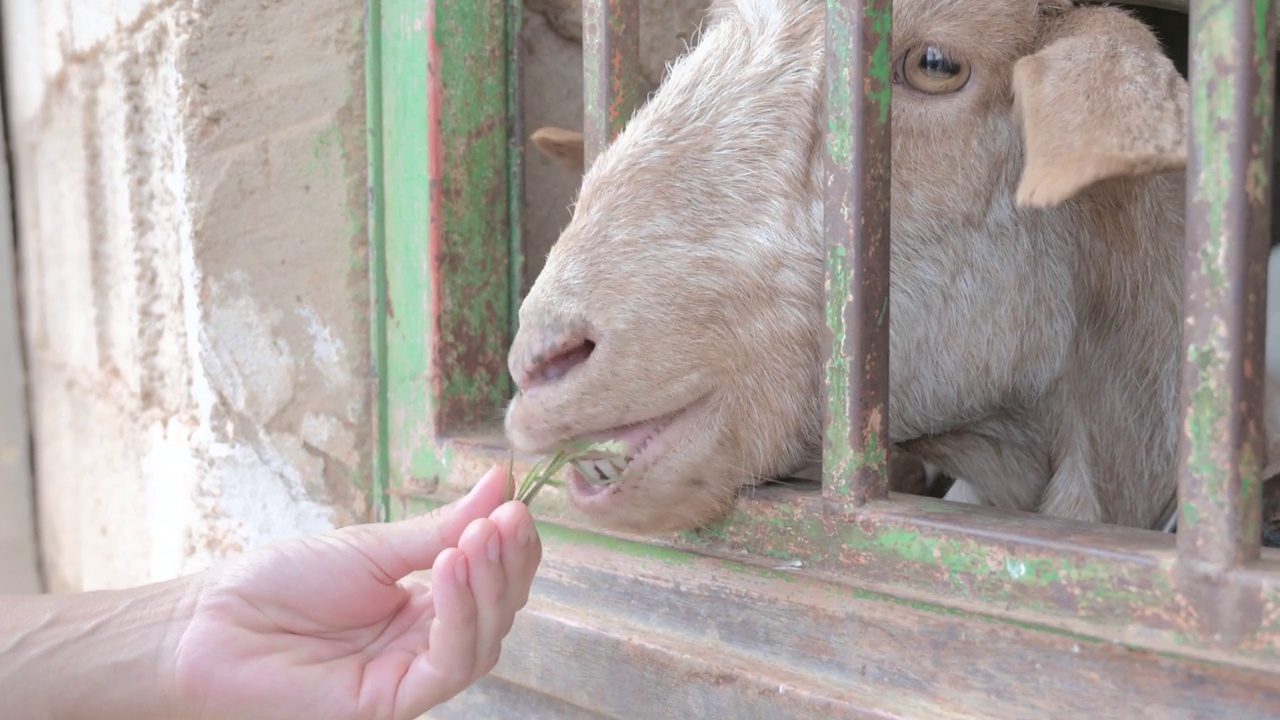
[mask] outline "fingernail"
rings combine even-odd
[[[460,584],[466,584],[467,575],[466,558],[464,556],[459,558],[455,564],[455,577]]]
[[[532,542],[534,535],[534,527],[531,519],[526,519],[521,522],[520,530],[518,534],[520,547],[528,546]]]
[[[500,544],[499,534],[495,532],[487,544],[487,553],[489,561],[495,564],[499,562]]]

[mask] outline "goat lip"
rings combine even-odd
[[[696,407],[696,403],[668,414],[619,429],[592,434],[583,438],[592,441],[622,440],[627,446],[631,460],[622,470],[622,476],[618,482],[605,486],[590,483],[576,467],[571,467],[567,489],[572,502],[581,509],[598,509],[617,500],[626,488],[639,482],[669,448],[667,434],[680,428],[685,420]]]

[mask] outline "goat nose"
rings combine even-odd
[[[583,321],[565,324],[521,326],[509,353],[508,366],[517,388],[523,392],[554,382],[588,359],[596,347],[588,327]]]

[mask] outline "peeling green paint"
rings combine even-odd
[[[887,493],[887,368],[889,307],[888,290],[888,230],[890,162],[892,3],[885,0],[854,2],[828,0],[826,26],[827,127],[826,147],[828,179],[824,220],[826,243],[825,309],[828,337],[825,379],[827,399],[823,465],[824,486],[829,496],[856,505]]]
[[[842,167],[852,163],[853,143],[852,114],[848,111],[851,106],[851,82],[854,58],[849,25],[845,22],[836,22],[827,24],[828,52],[833,53],[837,60],[835,73],[829,77],[827,122],[828,126],[828,151],[835,164]],[[827,0],[827,11],[830,15],[842,13],[843,4],[838,0]]]
[[[1214,497],[1220,497],[1228,482],[1229,468],[1221,464],[1221,458],[1217,456],[1214,440],[1215,434],[1230,414],[1230,396],[1227,388],[1221,384],[1226,365],[1214,347],[1191,346],[1189,361],[1197,369],[1200,381],[1191,394],[1190,411],[1188,419],[1188,431],[1191,441],[1189,467],[1204,483],[1207,491]]]
[[[1202,73],[1192,73],[1191,84],[1192,113],[1196,139],[1203,161],[1211,164],[1229,162],[1232,137],[1223,130],[1230,125],[1239,90],[1230,74],[1213,75]],[[1229,173],[1213,178],[1205,177],[1196,187],[1196,196],[1206,203],[1208,211],[1209,235],[1200,249],[1200,260],[1213,290],[1221,292],[1226,284],[1224,249],[1224,237],[1228,197],[1230,190]],[[1218,11],[1208,8],[1201,10],[1202,21],[1194,43],[1197,53],[1211,58],[1228,57],[1233,51],[1232,14],[1225,6]]]
[[[1274,9],[1271,0],[1258,0],[1247,5],[1226,0],[1206,0],[1191,7],[1189,187],[1187,289],[1184,380],[1185,409],[1178,546],[1183,558],[1207,569],[1226,570],[1258,557],[1260,527],[1261,383],[1256,371],[1265,363],[1260,341],[1265,317],[1257,295],[1243,287],[1250,273],[1250,248],[1264,248],[1266,228],[1258,216],[1269,212],[1274,68]]]
[[[368,104],[371,157],[369,198],[374,347],[377,388],[378,486],[386,493],[421,482],[435,482],[453,462],[442,435],[490,425],[512,392],[504,358],[513,330],[519,274],[519,188],[517,123],[508,109],[518,98],[514,75],[519,19],[509,18],[507,8],[521,9],[514,0],[485,0],[487,7],[470,0],[442,0],[427,4],[413,0],[368,0]],[[326,131],[317,138],[312,158],[318,170],[342,152],[342,138]],[[392,516],[395,504],[387,497],[382,504],[382,517]]]
[[[1190,502],[1182,503],[1183,513],[1183,527],[1189,528],[1193,528],[1199,524],[1199,512],[1194,503]]]
[[[427,74],[428,55],[424,4],[412,0],[380,0],[381,55],[381,191],[374,199],[383,209],[381,264],[383,292],[379,298],[385,330],[381,380],[383,387],[382,431],[387,445],[387,487],[400,487],[409,476],[423,476],[440,465],[431,442],[436,432],[433,409],[437,396],[430,380],[432,361],[433,292],[428,247],[430,181],[429,176]]]
[[[488,427],[499,413],[514,389],[507,374],[506,353],[512,337],[509,192],[507,0],[435,0],[435,35],[428,40],[439,54],[438,94],[428,93],[428,103],[439,102],[439,145],[428,149],[444,153],[434,164],[440,174],[439,206],[433,209],[439,244],[432,247],[434,266],[432,282],[438,285],[437,329],[434,336],[438,393],[435,410],[439,432],[457,432]]]
[[[891,5],[887,4],[879,9],[869,6],[867,12],[867,19],[873,29],[877,41],[868,66],[869,86],[866,91],[869,99],[877,112],[876,123],[882,126],[889,122],[892,96],[891,71],[892,14]]]

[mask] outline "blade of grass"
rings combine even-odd
[[[555,477],[566,466],[589,460],[593,461],[606,460],[620,456],[625,457],[627,449],[625,444],[615,441],[594,443],[571,443],[562,448],[553,455],[535,464],[522,482],[513,498],[530,505],[544,485],[563,486]],[[617,480],[609,480],[600,484],[608,485]]]

